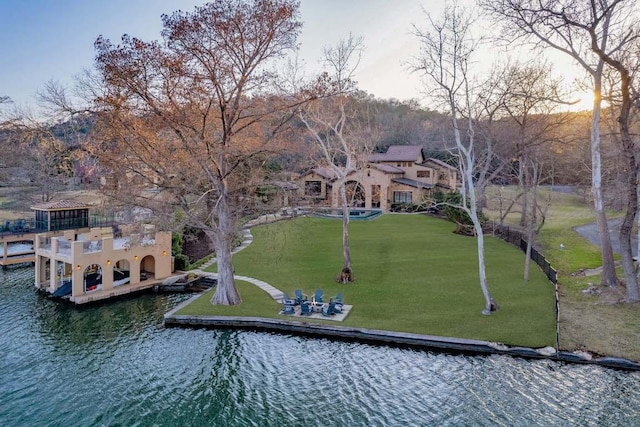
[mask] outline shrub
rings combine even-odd
[[[174,255],[174,268],[177,270],[188,270],[190,266],[188,256],[187,256],[183,254],[177,254],[179,255]]]

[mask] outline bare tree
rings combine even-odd
[[[640,302],[640,292],[634,264],[631,243],[632,231],[638,210],[640,167],[640,157],[637,146],[631,136],[630,130],[631,94],[631,67],[626,61],[629,51],[637,49],[636,43],[640,37],[640,28],[635,24],[629,24],[624,18],[633,18],[637,19],[639,15],[637,10],[633,11],[626,10],[620,2],[603,0],[600,6],[602,10],[594,3],[591,7],[591,15],[592,21],[583,22],[575,21],[570,17],[565,15],[564,19],[567,24],[587,31],[591,39],[591,47],[598,57],[617,72],[619,79],[619,92],[620,96],[618,122],[624,157],[626,166],[627,209],[620,228],[619,237],[624,275],[627,293],[627,302]],[[613,16],[618,18],[617,24],[622,26],[622,34],[616,34],[614,41],[614,49],[610,51],[601,47],[599,42],[598,20],[611,20]]]
[[[446,5],[441,20],[434,20],[427,12],[428,30],[422,30],[416,27],[415,32],[421,43],[421,54],[413,69],[424,75],[427,84],[447,107],[453,128],[462,181],[462,202],[459,208],[463,209],[472,220],[477,241],[478,263],[480,284],[485,300],[483,314],[488,315],[499,308],[490,293],[487,281],[484,254],[484,235],[478,212],[473,178],[476,162],[474,154],[475,130],[472,117],[474,90],[471,79],[469,67],[474,53],[477,49],[478,41],[473,38],[471,29],[474,21],[470,12],[454,4]],[[457,117],[464,110],[466,137],[464,141],[461,132],[461,125]]]
[[[187,223],[203,230],[210,237],[217,257],[218,285],[211,301],[215,304],[234,305],[241,301],[235,285],[231,251],[243,207],[253,196],[251,187],[259,177],[261,165],[278,147],[279,137],[291,115],[291,102],[269,92],[274,75],[266,67],[295,47],[301,23],[298,19],[298,2],[294,0],[217,0],[188,12],[179,11],[163,17],[163,42],[147,42],[125,35],[118,46],[101,37],[96,42],[96,67],[103,86],[103,93],[92,100],[101,118],[98,125],[103,135],[96,150],[102,163],[110,168],[112,178],[124,184],[111,186],[120,195],[128,189],[137,204],[159,211],[165,206]]]
[[[605,63],[591,52],[592,40],[588,33],[570,25],[565,20],[563,15],[570,15],[584,22],[590,22],[597,36],[596,45],[604,52],[616,51],[617,47],[610,47],[609,30],[613,16],[611,5],[623,1],[595,1],[589,2],[546,0],[480,0],[480,4],[504,27],[504,38],[512,43],[519,39],[532,40],[537,47],[550,47],[571,56],[591,77],[593,82],[594,98],[591,127],[592,187],[597,223],[601,238],[601,249],[603,266],[602,283],[609,286],[616,286],[618,282],[613,259],[613,252],[604,207],[602,188],[600,129],[602,78]]]
[[[346,183],[349,175],[356,172],[358,160],[362,159],[366,142],[354,117],[356,100],[356,88],[353,76],[361,57],[364,48],[362,38],[350,35],[347,39],[342,40],[334,47],[325,47],[324,52],[324,61],[330,71],[319,80],[321,97],[310,103],[303,109],[299,110],[299,117],[321,151],[323,163],[327,165],[336,177],[336,183],[339,188],[340,205],[342,210],[343,224],[342,240],[343,244],[343,266],[337,279],[344,284],[354,280],[349,239],[349,212],[350,202],[347,197]]]
[[[559,132],[570,120],[570,113],[560,113],[555,111],[558,105],[566,103],[562,97],[560,80],[551,78],[551,68],[544,64],[522,64],[517,64],[508,67],[500,84],[502,107],[508,121],[514,130],[513,139],[515,145],[513,153],[518,165],[518,178],[522,208],[520,225],[526,230],[527,242],[524,273],[524,280],[529,281],[529,268],[532,245],[539,229],[536,226],[539,208],[538,203],[538,186],[543,179],[544,170],[540,153],[546,145],[560,141]]]

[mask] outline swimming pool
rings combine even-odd
[[[350,208],[349,215],[349,220],[371,220],[377,218],[382,214],[382,210],[378,209]],[[310,215],[329,218],[342,219],[343,215],[342,209],[334,208],[320,208],[304,211]]]

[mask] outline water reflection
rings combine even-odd
[[[546,360],[528,361],[500,356],[470,357],[256,332],[164,329],[161,315],[185,296],[143,295],[98,306],[78,309],[39,296],[33,288],[32,269],[0,272],[0,295],[4,317],[0,329],[0,425],[178,425],[271,426],[294,425],[588,425],[639,425],[640,374],[584,365],[568,365]]]

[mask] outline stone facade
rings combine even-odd
[[[387,212],[394,203],[420,204],[429,201],[436,191],[448,192],[456,190],[458,186],[458,173],[457,169],[439,160],[431,158],[424,159],[421,146],[391,146],[386,153],[378,153],[368,156],[365,167],[348,175],[346,184],[347,198],[351,206],[370,209],[378,208]],[[319,167],[312,170],[300,177],[298,188],[300,200],[312,206],[339,207],[339,187],[336,183],[336,175],[332,169]]]

